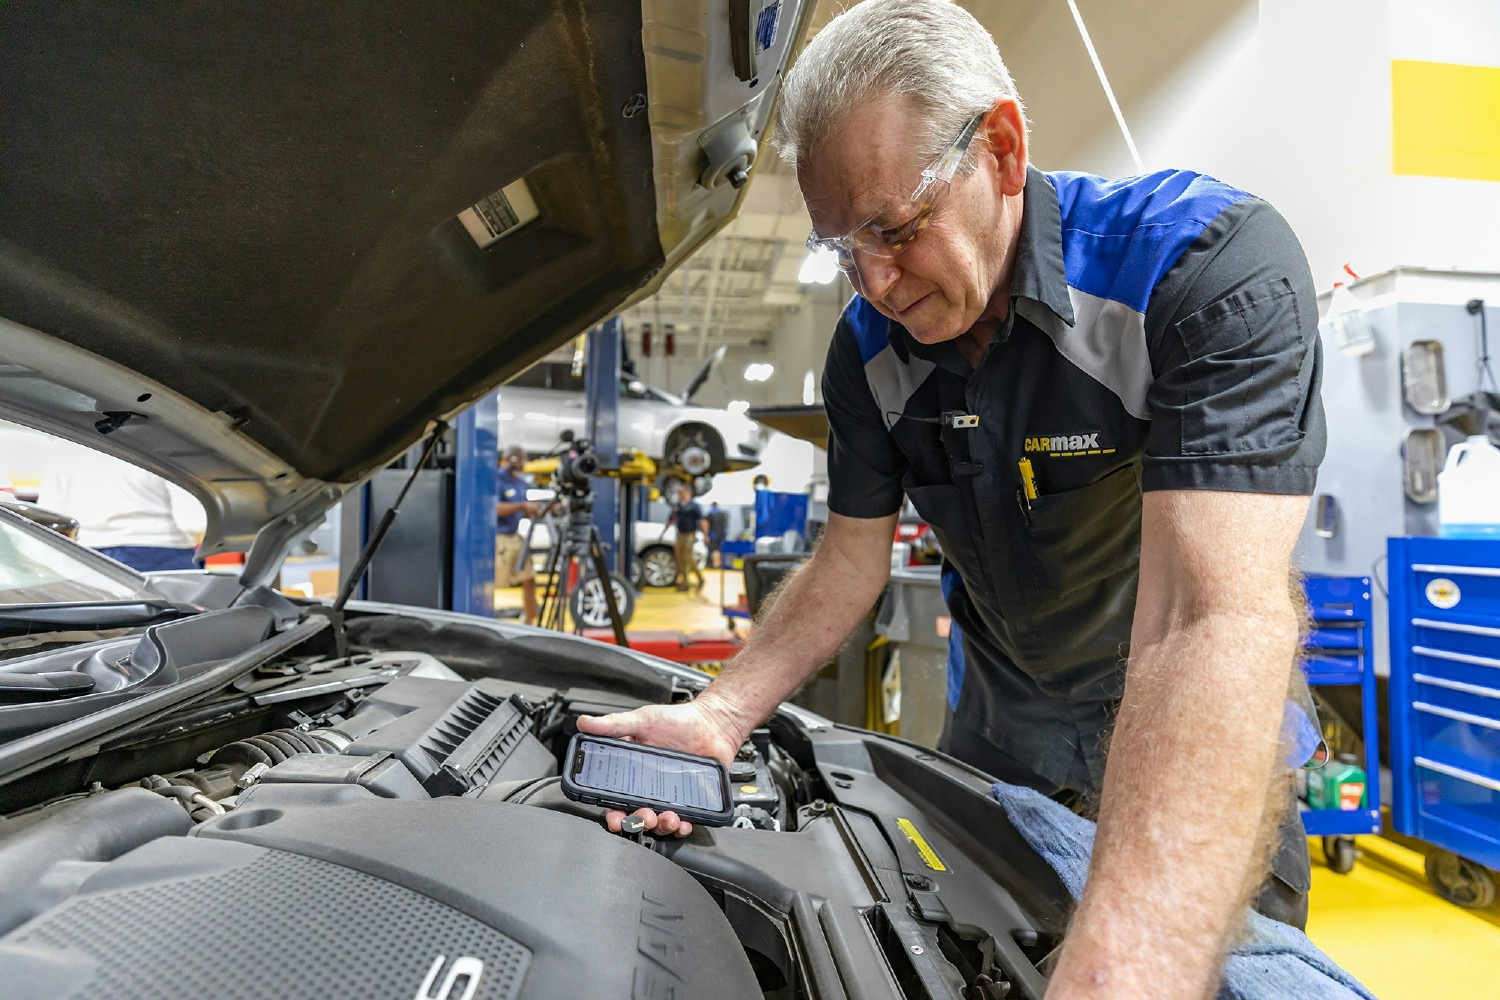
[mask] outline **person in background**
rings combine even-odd
[[[727,537],[728,513],[720,509],[718,502],[712,502],[706,517],[707,531],[710,565],[720,569],[722,558],[721,548]]]
[[[534,624],[537,614],[537,602],[534,572],[529,562],[521,566],[524,541],[519,534],[519,524],[523,517],[533,518],[539,515],[540,505],[527,499],[527,490],[531,480],[524,474],[525,451],[520,446],[512,446],[504,453],[499,471],[495,555],[495,584],[497,588],[521,586],[523,601],[523,619],[526,624]]]
[[[671,520],[677,531],[674,549],[677,569],[677,591],[689,590],[689,575],[696,577],[695,590],[701,591],[704,585],[704,578],[694,559],[694,544],[700,530],[707,532],[708,525],[701,507],[694,499],[691,488],[685,485],[677,487],[677,502],[672,511]]]
[[[59,438],[49,450],[38,492],[38,505],[72,516],[79,522],[78,541],[117,561],[143,572],[196,569],[194,555],[207,523],[203,505],[183,489],[154,474],[113,457]]]

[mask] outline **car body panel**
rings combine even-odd
[[[729,178],[756,157],[787,57],[804,30],[812,4],[786,0],[759,78],[748,82],[734,72],[730,21],[704,5],[648,0],[641,4],[385,5],[370,11],[327,5],[222,10],[120,5],[88,12],[66,5],[11,5],[0,14],[0,95],[30,123],[0,145],[0,415],[134,461],[190,490],[209,511],[204,553],[251,547],[246,582],[270,580],[284,552],[344,494],[420,437],[433,419],[453,415],[557,345],[653,291],[672,268],[730,218],[744,193]],[[470,223],[502,202],[517,212],[485,245]],[[57,74],[58,65],[89,66],[89,72]],[[528,198],[537,217],[520,218]]]

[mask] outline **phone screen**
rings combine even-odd
[[[571,774],[576,784],[617,794],[628,799],[651,799],[714,812],[725,809],[719,769],[711,765],[660,755],[648,749],[626,748],[580,739]]]

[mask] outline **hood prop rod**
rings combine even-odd
[[[385,512],[359,556],[331,609],[335,615],[340,614],[367,571],[370,562],[388,534],[399,509],[421,470],[425,467],[437,444],[449,427],[446,421],[438,420],[414,469],[395,500]]]

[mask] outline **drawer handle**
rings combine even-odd
[[[1500,731],[1500,721],[1423,702],[1414,702],[1413,707],[1416,711],[1439,716]]]
[[[1423,646],[1413,646],[1412,650],[1414,654],[1456,662],[1495,668],[1500,668],[1500,660],[1471,654],[1435,649]]]
[[[1425,619],[1412,619],[1412,626],[1432,628],[1437,630],[1500,638],[1500,628],[1494,628]]]
[[[1436,573],[1447,575],[1464,575],[1478,577],[1500,577],[1500,568],[1462,566],[1434,564],[1415,564],[1411,567],[1414,572]]]
[[[1480,686],[1419,673],[1413,675],[1413,681],[1493,699],[1500,699],[1500,690]]]
[[[1500,781],[1447,765],[1439,763],[1423,757],[1415,757],[1414,762],[1417,766],[1443,774],[1493,791],[1500,792]]]

